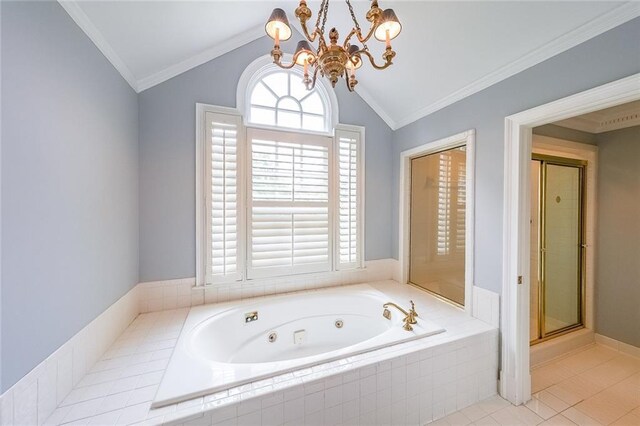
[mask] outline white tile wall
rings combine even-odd
[[[231,424],[240,426],[259,424],[278,425],[325,424],[336,425],[359,424],[426,424],[496,394],[497,380],[497,330],[491,330],[469,337],[411,352],[315,380],[302,377],[303,382],[284,389],[273,389],[263,395],[249,394],[246,399],[228,396],[211,404],[204,403],[192,409],[193,413],[178,410],[160,419],[149,419],[145,424],[186,425],[209,425]]]
[[[365,268],[360,269],[318,274],[308,274],[291,277],[283,277],[242,282],[225,285],[208,286],[204,288],[195,286],[195,278],[189,278],[141,283],[138,285],[140,293],[139,309],[141,313],[196,306],[205,303],[215,303],[290,292],[304,290],[374,281],[388,280],[398,275],[398,261],[394,259],[381,259],[365,262]]]
[[[0,396],[0,425],[32,426],[43,424],[63,399],[81,379],[89,369],[102,355],[135,318],[138,314],[138,305],[137,290],[134,288],[110,307],[37,366],[22,379]]]
[[[500,325],[500,295],[491,291],[475,286],[473,286],[473,301],[472,312],[473,316],[498,329]]]

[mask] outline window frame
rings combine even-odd
[[[329,270],[325,272],[314,272],[280,275],[276,277],[303,277],[310,274],[323,276],[346,270],[364,268],[365,250],[364,238],[365,218],[365,129],[361,126],[337,124],[330,134],[300,131],[296,129],[280,128],[246,125],[243,115],[239,109],[196,103],[196,183],[195,187],[196,209],[196,287],[215,286],[256,282],[265,278],[273,278],[266,276],[254,276],[251,280],[247,278],[248,247],[249,241],[248,211],[249,181],[249,164],[251,157],[248,152],[249,144],[246,134],[249,128],[301,135],[309,134],[331,137],[330,150],[329,227]],[[206,182],[208,174],[207,166],[206,113],[223,114],[236,117],[240,123],[237,134],[238,176],[238,204],[237,255],[237,271],[235,276],[222,279],[206,280],[209,249],[206,232],[209,225],[207,214]],[[339,205],[339,178],[337,174],[339,163],[339,143],[338,136],[340,132],[349,132],[357,136],[358,149],[357,154],[357,237],[357,261],[346,264],[340,264],[339,239],[339,222],[337,209]]]
[[[256,84],[264,77],[274,72],[285,72],[297,74],[298,76],[303,77],[303,71],[296,67],[286,70],[282,69],[273,63],[271,56],[267,54],[254,60],[244,71],[240,77],[237,87],[236,98],[237,110],[242,114],[244,126],[270,130],[287,131],[293,131],[297,133],[324,135],[334,137],[334,131],[339,125],[338,102],[335,92],[326,79],[318,78],[316,83],[315,90],[317,90],[324,104],[325,108],[326,122],[325,131],[314,131],[299,129],[295,129],[251,123],[246,112],[250,111],[251,103],[251,93]]]

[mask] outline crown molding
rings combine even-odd
[[[606,110],[597,111],[580,116],[570,118],[553,123],[559,126],[596,134],[617,130],[640,125],[640,106],[637,102],[630,104],[625,104]]]
[[[99,30],[95,26],[90,19],[84,12],[75,0],[58,0],[59,3],[73,20],[77,24],[100,51],[114,67],[131,87],[137,92],[137,82],[133,74],[123,61],[117,54]]]
[[[405,126],[480,91],[544,61],[639,16],[640,16],[640,2],[628,2],[598,17],[538,48],[498,70],[494,71],[449,95],[437,101],[406,116],[395,123],[394,130]]]
[[[396,122],[389,116],[381,105],[377,102],[366,88],[360,84],[356,86],[355,91],[374,111],[393,131],[397,130]]]
[[[205,63],[223,55],[242,46],[260,38],[265,35],[263,26],[258,26],[247,31],[245,31],[218,44],[212,48],[206,50],[182,61],[172,65],[160,71],[137,81],[138,92],[141,92],[170,79],[189,70]]]
[[[448,106],[531,67],[630,20],[640,16],[640,2],[628,2],[592,20],[576,29],[563,35],[503,67],[481,78],[445,97],[404,117],[398,121],[394,120],[374,98],[368,90],[361,85],[357,86],[356,91],[361,97],[382,119],[394,131]],[[133,74],[80,7],[76,0],[57,0],[61,5],[135,91],[139,93],[253,41],[264,35],[263,28],[259,26],[229,39],[213,47],[146,77],[136,80]]]

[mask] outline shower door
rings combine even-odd
[[[586,163],[578,160],[534,155],[532,162],[532,236],[531,334],[530,339],[533,344],[583,326],[584,276],[584,222],[583,217],[585,170]]]
[[[409,283],[419,287],[460,306],[465,306],[465,302],[466,194],[466,145],[422,156],[411,160],[410,248]]]

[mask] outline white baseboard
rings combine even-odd
[[[640,358],[640,348],[608,337],[600,334],[595,333],[595,342],[604,346],[606,346],[625,354],[639,358]]]
[[[14,385],[0,396],[0,425],[41,425],[85,374],[138,315],[137,286],[122,297],[76,334]]]
[[[554,338],[544,342],[531,346],[530,351],[530,367],[532,368],[545,363],[555,358],[566,355],[571,352],[578,350],[586,346],[593,344],[595,340],[593,331],[585,328],[560,336]]]

